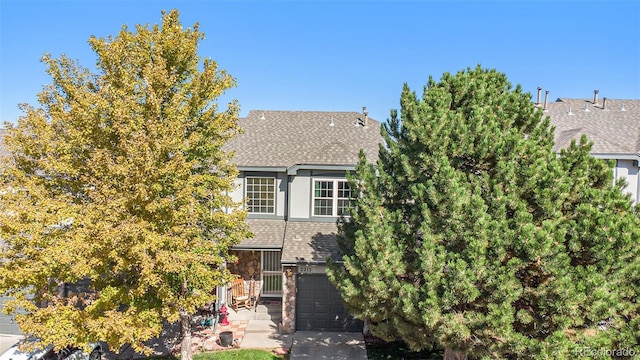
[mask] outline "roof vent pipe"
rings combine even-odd
[[[363,126],[367,126],[368,124],[368,113],[367,108],[363,106],[362,108],[363,110],[363,114],[364,118],[363,122]]]
[[[597,104],[598,100],[598,96],[599,90],[594,90],[594,97],[593,104]]]
[[[549,90],[546,90],[545,93],[544,103],[543,110],[546,110],[547,108],[548,102]]]
[[[603,97],[603,102],[602,109],[605,110],[606,110],[606,105],[607,97]]]
[[[537,99],[535,105],[538,106],[540,105],[541,97],[541,95],[542,87],[538,87],[537,90]]]

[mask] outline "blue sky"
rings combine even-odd
[[[404,82],[420,94],[430,74],[439,79],[443,72],[453,72],[480,64],[506,73],[513,85],[519,84],[534,96],[539,85],[550,92],[550,98],[592,98],[594,88],[603,96],[620,99],[640,99],[640,1],[450,1],[259,1],[71,1],[0,0],[0,120],[13,122],[22,114],[16,105],[23,102],[37,104],[36,95],[50,80],[40,59],[46,51],[56,57],[63,53],[87,67],[94,67],[96,57],[86,42],[92,34],[101,37],[117,34],[122,25],[160,23],[161,10],[179,9],[184,27],[198,22],[207,39],[200,44],[199,55],[213,59],[237,79],[238,85],[221,99],[223,103],[232,98],[239,99],[242,117],[250,110],[292,110],[359,111],[366,105],[372,118],[385,121],[391,108],[399,108],[399,96]]]

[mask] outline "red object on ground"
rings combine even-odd
[[[227,308],[225,304],[223,304],[220,309],[220,314],[222,319],[221,319],[220,323],[222,326],[226,326],[229,325],[228,316],[228,312]]]

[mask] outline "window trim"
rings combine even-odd
[[[336,218],[342,216],[338,214],[338,204],[339,200],[352,200],[351,196],[348,198],[338,197],[338,185],[340,182],[348,184],[348,180],[343,178],[312,178],[312,183],[311,190],[312,194],[311,203],[311,217],[328,218]],[[331,214],[327,215],[315,214],[316,207],[315,203],[316,199],[330,199],[323,197],[316,197],[315,192],[316,189],[315,184],[318,182],[328,182],[332,183],[332,191],[333,193],[331,198],[332,202]],[[347,214],[342,214],[346,217],[350,216]]]
[[[250,176],[244,176],[244,191],[245,207],[247,211],[247,214],[256,215],[275,215],[277,211],[277,205],[276,201],[277,197],[277,178],[274,176],[259,176],[254,175]],[[251,212],[248,204],[249,202],[248,194],[247,190],[248,182],[247,180],[251,178],[252,179],[273,179],[273,198],[272,196],[273,204],[273,212]]]

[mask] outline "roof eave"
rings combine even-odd
[[[640,159],[640,154],[622,153],[591,153],[592,156],[598,158],[602,159],[617,160],[634,160],[639,161]]]
[[[285,172],[288,170],[287,167],[275,166],[237,166],[238,171],[244,171],[269,172]]]
[[[231,250],[267,250],[282,249],[282,245],[250,245],[252,244],[244,245],[240,244],[238,245],[232,246]]]
[[[281,262],[282,265],[297,265],[301,264],[314,265],[326,265],[328,261],[324,260],[306,260],[302,259],[298,260],[294,259],[282,259]],[[342,259],[338,260],[333,260],[333,262],[338,263],[343,263]]]
[[[297,175],[297,170],[330,170],[347,171],[351,171],[355,170],[355,165],[333,164],[297,164],[292,166],[287,169],[287,175]]]

